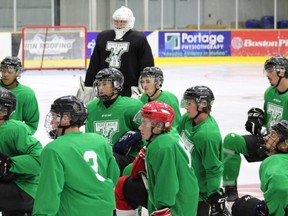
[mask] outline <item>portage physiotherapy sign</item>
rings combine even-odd
[[[159,57],[182,57],[205,56],[230,56],[230,46],[231,36],[230,32],[208,31],[200,31],[190,32],[186,31],[184,32],[159,32]]]

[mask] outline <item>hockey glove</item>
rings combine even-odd
[[[248,112],[248,118],[245,124],[245,129],[253,135],[260,135],[261,133],[262,125],[263,123],[264,113],[261,109],[257,108],[251,108]]]
[[[5,154],[0,152],[0,181],[10,182],[11,181],[15,179],[15,175],[14,174],[9,172],[10,166],[11,168],[12,161],[9,156]]]
[[[265,201],[263,201],[259,202],[256,206],[255,211],[255,215],[258,216],[268,216],[269,214],[269,212],[266,204]]]
[[[164,209],[153,211],[150,216],[172,216],[172,214],[169,208],[164,208]]]
[[[141,133],[137,131],[129,131],[121,137],[113,146],[113,151],[116,153],[118,153],[125,156],[128,155],[132,147],[135,146],[141,145],[142,141],[141,142],[142,138]]]
[[[207,198],[206,202],[209,204],[210,204],[210,216],[222,216],[229,215],[227,210],[226,207],[226,199],[227,199],[226,195],[222,192],[215,192]]]
[[[146,149],[144,146],[139,152],[137,157],[135,159],[132,166],[131,176],[134,178],[141,178],[141,173],[144,173],[146,175],[145,159]]]

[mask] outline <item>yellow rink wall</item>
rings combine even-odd
[[[155,64],[157,66],[159,66],[169,64],[169,65],[173,64],[177,65],[177,64],[181,65],[182,64],[194,64],[221,63],[238,63],[236,62],[243,63],[250,63],[248,62],[255,63],[264,63],[267,59],[271,57],[272,56],[243,56],[239,57],[189,57],[169,58],[154,58]],[[89,65],[90,59],[87,59],[87,65]]]
[[[243,63],[250,63],[248,62],[254,63],[256,62],[263,63],[269,58],[272,56],[259,56],[255,57],[251,56],[246,56],[244,57],[189,57],[167,58],[154,58],[156,67],[157,66],[166,65],[176,64],[174,65],[180,64],[178,65],[189,64],[194,64],[221,63],[238,63],[236,62]],[[69,65],[76,65],[80,67],[83,67],[83,61],[71,60],[46,60],[44,66],[43,64],[44,67],[51,66],[49,67],[58,66],[65,67],[69,68]],[[34,60],[32,61],[25,61],[26,69],[32,68],[40,65],[39,61]],[[91,59],[87,59],[87,67],[88,67],[90,60]]]

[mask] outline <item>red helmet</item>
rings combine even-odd
[[[163,102],[155,101],[153,101],[148,103],[143,106],[140,112],[142,116],[142,117],[147,118],[151,121],[152,126],[156,126],[158,124],[156,123],[162,122],[164,125],[164,131],[168,131],[171,129],[172,125],[175,115],[175,113],[172,107]]]

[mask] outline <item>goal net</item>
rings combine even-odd
[[[26,26],[22,28],[22,62],[25,70],[44,70],[79,69],[86,69],[86,60],[87,54],[86,50],[87,30],[86,26]]]

